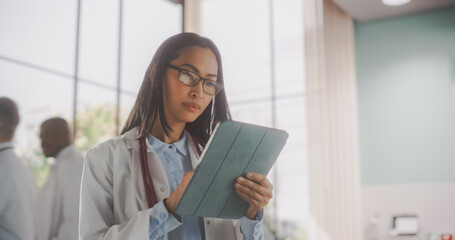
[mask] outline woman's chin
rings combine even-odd
[[[182,120],[187,123],[191,123],[195,121],[200,115],[201,114],[187,114],[186,116],[182,116]]]

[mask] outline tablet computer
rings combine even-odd
[[[242,217],[249,206],[248,202],[242,199],[235,191],[234,184],[239,176],[244,176],[248,172],[255,172],[267,175],[277,158],[285,144],[288,137],[288,133],[282,130],[227,120],[229,121],[220,122],[216,127],[201,155],[201,161],[177,205],[176,209],[176,213],[183,216],[194,216],[231,219],[238,219]]]

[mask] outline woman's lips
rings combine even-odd
[[[200,106],[196,104],[188,103],[183,103],[183,104],[187,110],[193,113],[194,112],[198,111],[200,108]]]

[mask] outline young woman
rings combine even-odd
[[[220,53],[212,41],[192,33],[182,33],[169,38],[157,50],[147,70],[135,104],[122,131],[123,135],[99,144],[87,153],[85,162],[81,188],[80,217],[80,239],[221,239],[262,239],[262,229],[263,207],[267,205],[272,195],[272,185],[264,175],[249,172],[245,178],[239,177],[234,185],[238,194],[250,204],[241,220],[228,220],[176,215],[175,208],[199,161],[199,156],[217,123],[230,118],[230,115],[223,86],[223,74]]]

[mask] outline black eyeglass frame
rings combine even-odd
[[[192,71],[186,69],[180,68],[176,66],[169,64],[167,64],[169,68],[176,70],[179,72],[179,76],[178,77],[179,81],[187,86],[193,87],[197,85],[202,79],[203,81],[203,91],[208,94],[213,96],[217,94],[223,89],[223,85],[215,81],[201,77],[199,74],[195,73]],[[194,85],[189,85],[181,81],[180,80],[180,75],[182,71],[186,71],[191,73],[197,76],[198,78]],[[205,85],[206,81],[208,81],[219,87],[219,88],[214,94],[210,93],[205,90]]]

